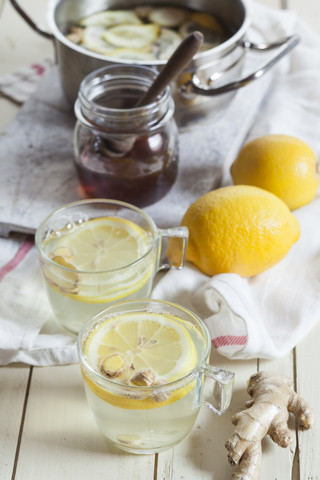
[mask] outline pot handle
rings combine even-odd
[[[239,80],[214,88],[208,88],[200,87],[200,81],[195,74],[190,81],[181,87],[182,93],[187,95],[192,94],[197,94],[205,96],[213,96],[229,92],[238,89],[247,85],[253,81],[261,77],[276,63],[289,52],[298,44],[300,39],[298,35],[293,35],[269,44],[261,43],[257,44],[249,41],[244,41],[242,46],[246,49],[250,49],[258,51],[265,51],[280,47],[280,48],[276,55],[274,56],[261,66],[258,70]]]
[[[21,16],[32,29],[44,37],[48,39],[53,40],[54,36],[49,32],[45,30],[40,26],[34,22],[31,18],[20,5],[16,0],[10,0],[10,1],[12,5],[15,9]]]

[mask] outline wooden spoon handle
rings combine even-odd
[[[176,76],[182,72],[184,68],[188,65],[201,46],[203,41],[203,37],[202,32],[194,31],[185,38],[170,57],[165,65],[156,78],[154,82],[149,89],[141,98],[136,105],[136,107],[140,107],[152,102],[171,82]]]

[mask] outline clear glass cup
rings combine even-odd
[[[98,427],[108,440],[121,449],[132,453],[149,454],[159,452],[172,447],[181,441],[191,430],[197,418],[201,405],[207,405],[214,413],[221,414],[228,408],[231,399],[234,376],[232,372],[217,368],[208,364],[211,347],[210,335],[204,323],[191,311],[179,305],[157,300],[145,299],[118,303],[101,312],[86,323],[78,337],[78,352],[88,403]],[[139,322],[155,315],[165,319],[164,321],[180,322],[189,333],[197,353],[195,364],[180,377],[168,383],[163,381],[149,385],[121,384],[106,376],[97,366],[92,364],[92,356],[88,354],[94,333],[99,331],[99,326],[107,321],[113,322],[113,328],[120,324],[124,316],[136,315]],[[203,400],[203,391],[205,376],[213,382],[213,393],[210,402]],[[138,350],[141,344],[138,337],[137,344]],[[130,368],[134,369],[135,365],[131,364]],[[123,355],[128,355],[127,350]]]
[[[97,70],[86,76],[80,86],[78,97],[75,105],[76,125],[74,131],[74,163],[79,182],[86,197],[97,197],[110,198],[128,202],[141,207],[153,204],[166,195],[175,181],[178,169],[178,131],[174,117],[174,103],[168,86],[152,103],[137,107],[137,102],[149,88],[158,74],[156,69],[140,65],[111,65]]]
[[[95,314],[118,301],[148,297],[152,289],[153,278],[160,269],[181,268],[184,262],[187,244],[188,232],[187,227],[180,227],[165,229],[159,229],[147,214],[135,206],[119,201],[103,199],[90,199],[76,202],[66,205],[50,214],[40,225],[36,232],[35,240],[43,276],[48,296],[56,318],[63,327],[73,333],[77,334],[85,322]],[[83,228],[88,221],[97,220],[101,223],[110,218],[115,218],[137,232],[143,246],[137,253],[137,259],[128,263],[122,262],[121,266],[99,270],[91,268],[81,269],[75,269],[70,258],[70,244],[66,249],[64,245],[77,229]],[[172,261],[166,258],[166,252],[168,240],[173,237],[178,241],[181,257]]]

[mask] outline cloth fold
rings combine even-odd
[[[52,59],[45,59],[44,61],[23,67],[12,73],[0,76],[0,94],[12,100],[18,104],[23,104],[36,89],[39,81],[50,68],[53,64]]]
[[[314,87],[320,83],[320,38],[292,13],[254,5],[252,9],[253,24],[247,35],[258,38],[260,31],[267,42],[297,32],[301,38],[300,44],[263,78],[240,90],[232,99],[221,117],[192,131],[180,133],[180,168],[176,184],[165,198],[146,210],[161,228],[178,225],[186,209],[199,196],[219,184],[226,185],[231,183],[230,166],[242,144],[258,136],[273,133],[293,135],[305,141],[320,155],[320,90]],[[301,225],[301,237],[282,261],[267,271],[255,277],[244,279],[235,274],[224,274],[209,278],[190,264],[180,271],[172,270],[158,277],[151,297],[179,303],[192,310],[205,320],[211,335],[213,344],[223,355],[233,359],[276,358],[285,355],[308,333],[320,318],[320,195],[309,204],[294,212]],[[13,235],[8,239],[0,238],[0,364],[23,362],[35,365],[49,365],[77,362],[76,338],[63,331],[53,318],[41,277],[37,256],[32,237]],[[8,190],[7,201],[15,205],[10,212],[10,220],[18,222],[22,214],[35,224],[47,214],[41,207],[58,206],[69,201],[73,186],[62,191],[63,181],[57,187],[54,182],[59,172],[73,181],[73,166],[68,162],[71,150],[72,123],[66,111],[54,112],[57,120],[63,114],[59,132],[55,132],[56,138],[65,139],[58,144],[62,154],[60,161],[55,151],[42,149],[41,138],[41,121],[39,97],[31,97],[23,107],[19,125],[23,128],[34,103],[38,102],[36,111],[37,137],[33,138],[32,130],[23,133],[19,147],[26,141],[41,149],[42,162],[46,162],[47,176],[50,180],[50,203],[37,196],[44,190],[34,191],[28,203],[21,194],[29,188],[30,179],[21,177],[19,183],[21,205],[17,204],[16,191]],[[54,109],[55,103],[50,97],[57,89],[48,89],[47,84],[40,83],[39,90],[48,97],[47,108]],[[6,138],[0,139],[2,146],[8,150],[11,163],[14,155],[14,145]],[[10,183],[3,168],[1,189],[5,190]],[[36,158],[34,167],[39,169],[40,159]],[[33,156],[26,143],[26,155]]]

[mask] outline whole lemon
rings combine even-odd
[[[291,210],[298,208],[308,203],[315,197],[319,184],[319,166],[317,158],[313,150],[304,142],[294,137],[285,135],[266,135],[250,142],[243,147],[231,167],[231,174],[234,184],[239,185],[253,185],[267,190],[273,193],[283,200]]]
[[[196,266],[204,273],[210,276],[221,273],[234,272],[244,277],[259,274],[272,266],[282,259],[300,236],[300,227],[298,221],[290,211],[284,202],[268,191],[252,186],[228,186],[209,192],[198,199],[188,208],[181,223],[189,228],[189,239],[186,258]]]

